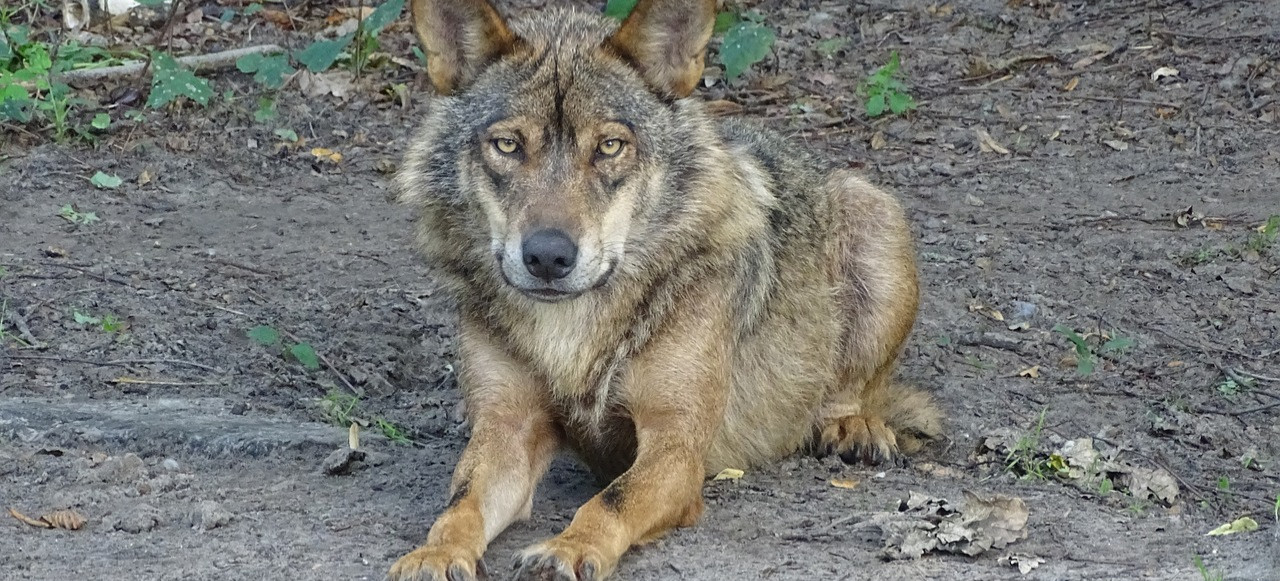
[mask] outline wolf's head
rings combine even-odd
[[[641,0],[621,26],[600,14],[550,8],[509,23],[485,0],[413,0],[411,7],[414,27],[427,53],[428,76],[440,95],[430,106],[428,118],[397,181],[403,199],[436,210],[432,227],[453,231],[434,243],[471,244],[476,249],[448,249],[488,263],[469,267],[488,270],[527,297],[550,302],[569,299],[606,284],[623,259],[629,240],[644,234],[635,230],[663,221],[670,207],[668,182],[688,169],[681,166],[679,152],[688,150],[693,130],[679,118],[679,100],[691,93],[702,76],[704,51],[714,24],[716,0]]]

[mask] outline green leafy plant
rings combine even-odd
[[[1256,252],[1262,252],[1272,247],[1280,234],[1280,215],[1272,215],[1268,219],[1254,234],[1251,234],[1245,245],[1246,249]]]
[[[1039,455],[1039,450],[1043,428],[1047,412],[1047,407],[1040,412],[1035,427],[1020,438],[1009,452],[1006,458],[1006,470],[1024,478],[1045,479],[1054,471],[1050,464]]]
[[[289,62],[288,56],[281,54],[271,55],[251,54],[239,58],[236,62],[237,69],[245,73],[253,73],[255,81],[269,89],[277,89],[283,86],[286,79],[297,71]]]
[[[858,90],[865,98],[865,110],[869,117],[878,117],[884,114],[886,110],[896,115],[900,115],[917,107],[916,103],[909,93],[906,84],[899,78],[901,62],[898,52],[892,51],[889,62],[879,68],[860,84]]]
[[[1217,481],[1217,489],[1221,491],[1229,491],[1231,486],[1230,485],[1230,481],[1228,477],[1224,475],[1220,477]]]
[[[95,212],[79,212],[70,204],[66,204],[59,209],[58,216],[73,224],[82,225],[89,225],[94,223],[100,221]]]
[[[346,427],[352,424],[358,424],[375,428],[393,443],[402,444],[411,444],[412,440],[404,429],[392,422],[380,417],[374,417],[370,420],[365,419],[360,409],[360,401],[357,396],[331,389],[319,402],[321,412],[325,420],[335,425]]]
[[[332,67],[354,43],[354,50],[348,55],[352,68],[358,77],[368,64],[369,57],[379,49],[378,37],[381,31],[398,18],[404,8],[404,0],[388,0],[376,8],[366,17],[357,21],[357,29],[353,32],[334,39],[315,41],[305,48],[292,54],[294,59],[312,73],[320,73]]]
[[[161,108],[184,97],[204,107],[215,94],[207,80],[198,77],[191,71],[183,67],[170,55],[163,53],[154,53],[152,57],[152,85],[146,106],[153,108]]]
[[[100,317],[85,314],[79,311],[73,311],[73,318],[76,323],[83,326],[95,326],[104,332],[111,333],[115,333],[123,330],[123,324],[117,316],[107,314]]]
[[[90,124],[93,128],[100,130],[106,130],[111,125],[111,118],[109,114],[104,112],[96,113]]]
[[[1053,327],[1053,331],[1060,333],[1072,343],[1074,347],[1078,375],[1085,376],[1092,374],[1095,369],[1095,358],[1100,357],[1113,358],[1126,352],[1135,344],[1131,338],[1113,334],[1095,350],[1090,344],[1086,338],[1071,328],[1061,324],[1057,324]]]
[[[732,82],[751,66],[767,57],[777,37],[774,31],[762,23],[762,17],[757,13],[745,13],[744,18],[726,31],[719,49],[720,60],[724,67],[726,79]]]
[[[90,179],[91,184],[100,189],[116,189],[124,182],[121,178],[113,174],[107,174],[98,170]]]
[[[287,344],[281,340],[279,332],[270,326],[260,325],[249,330],[246,335],[254,341],[264,346],[274,350],[281,355],[288,354],[307,369],[316,370],[320,368],[319,358],[314,349],[310,344],[304,342]]]

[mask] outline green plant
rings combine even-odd
[[[900,115],[917,107],[904,82],[899,78],[901,61],[898,52],[892,51],[889,62],[879,68],[858,86],[859,93],[865,97],[865,110],[869,117],[879,117],[887,110],[896,115]]]
[[[1256,252],[1263,252],[1272,246],[1280,235],[1280,215],[1272,215],[1268,219],[1255,233],[1251,234],[1245,245],[1246,249]]]
[[[1006,470],[1018,475],[1023,478],[1047,479],[1048,474],[1054,471],[1047,461],[1040,458],[1039,451],[1040,443],[1044,424],[1047,413],[1047,408],[1043,408],[1033,429],[1018,439],[1006,457]]]
[[[1114,485],[1113,481],[1109,478],[1104,477],[1099,484],[1099,491],[1101,496],[1106,496],[1110,494],[1114,489]]]
[[[181,65],[169,54],[156,52],[152,56],[151,66],[152,74],[152,85],[146,106],[158,109],[185,97],[203,106],[208,104],[209,99],[213,97],[214,93],[207,80],[199,78],[192,72]]]
[[[411,443],[410,438],[397,426],[391,422],[381,418],[377,418],[374,422],[376,426],[387,439],[398,444],[407,444]]]
[[[281,339],[279,332],[269,326],[261,325],[250,329],[247,333],[248,337],[263,346],[274,349],[281,355],[288,354],[307,369],[316,370],[320,368],[320,364],[317,353],[310,344],[303,342],[285,344]]]
[[[1133,339],[1119,335],[1113,332],[1110,337],[1095,350],[1090,344],[1085,336],[1081,335],[1071,328],[1061,324],[1055,324],[1052,330],[1062,335],[1070,341],[1074,348],[1078,375],[1085,376],[1092,374],[1095,369],[1095,358],[1100,357],[1113,359],[1129,350],[1134,344]]]
[[[380,417],[374,417],[370,420],[366,420],[360,417],[360,401],[357,396],[331,389],[319,402],[322,414],[325,420],[335,425],[346,427],[352,424],[371,425],[385,436],[388,440],[398,444],[409,444],[413,441],[404,430],[392,422]]]
[[[66,204],[59,209],[58,216],[73,224],[82,225],[90,225],[101,220],[94,212],[79,212],[70,204]]]
[[[116,316],[108,314],[103,316],[101,319],[100,326],[101,330],[108,333],[116,333],[124,329],[123,323]]]
[[[763,24],[763,16],[755,12],[744,13],[742,20],[731,27],[726,31],[719,49],[720,60],[724,67],[726,79],[731,82],[736,79],[752,65],[764,59],[769,53],[776,39],[776,35],[773,30]]]
[[[388,0],[376,8],[366,17],[357,21],[357,29],[353,32],[335,39],[315,41],[305,48],[292,54],[293,58],[312,73],[322,72],[333,66],[347,49],[354,44],[354,48],[348,57],[353,70],[359,76],[367,65],[369,57],[380,48],[377,39],[381,31],[399,16],[404,6],[404,0]]]
[[[96,326],[104,332],[111,333],[116,333],[123,329],[123,324],[117,316],[107,314],[100,317],[85,314],[79,311],[73,311],[73,318],[76,323],[80,325],[89,325]]]
[[[349,426],[353,421],[353,414],[360,401],[357,396],[337,391],[332,389],[320,400],[320,406],[325,419],[331,423],[341,426]]]
[[[825,58],[832,58],[838,52],[847,46],[849,41],[845,38],[841,37],[836,37],[825,39],[816,44],[816,49],[818,53]]]
[[[73,132],[90,139],[92,134],[76,125],[76,110],[88,102],[74,96],[69,86],[56,80],[57,75],[68,70],[98,67],[119,63],[121,59],[101,48],[85,46],[73,41],[60,45],[55,45],[36,39],[28,26],[10,24],[12,11],[0,8],[0,119],[23,124],[42,123],[52,127],[57,142],[65,141]]]
[[[90,180],[93,185],[100,189],[116,189],[123,183],[122,179],[113,174],[107,174],[98,170]]]
[[[1217,481],[1217,489],[1221,491],[1230,491],[1230,481],[1228,477],[1224,475],[1220,477]]]
[[[1193,562],[1197,570],[1201,575],[1203,581],[1223,581],[1225,577],[1224,573],[1209,570],[1204,564],[1202,558],[1198,555],[1193,556]]]

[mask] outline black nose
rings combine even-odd
[[[574,241],[564,232],[558,229],[541,229],[526,237],[522,244],[523,261],[529,273],[538,278],[545,280],[562,279],[571,272],[576,262],[578,249]]]

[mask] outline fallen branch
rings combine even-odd
[[[212,53],[179,57],[175,60],[183,66],[198,71],[227,69],[233,67],[238,59],[248,55],[261,54],[265,55],[283,53],[284,49],[277,45],[271,44],[235,49]],[[71,70],[58,75],[58,79],[68,83],[101,80],[133,75],[142,72],[147,66],[146,61],[135,61],[120,65],[98,68]]]

